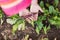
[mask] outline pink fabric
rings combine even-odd
[[[13,2],[17,0],[0,0],[0,5],[4,4],[8,4]]]
[[[11,16],[15,15],[16,13],[17,15],[19,11],[21,11],[26,8],[31,4],[31,0],[23,0],[23,1],[15,6],[14,6],[10,8],[2,8],[6,15]]]
[[[8,2],[10,0],[0,0],[0,3]]]

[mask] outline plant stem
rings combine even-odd
[[[4,23],[8,23],[6,21],[7,17],[5,13],[2,9],[1,6],[0,8],[2,11],[3,15],[2,19],[3,21],[2,26]]]

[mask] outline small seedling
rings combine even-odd
[[[47,32],[50,28],[50,26],[46,27],[47,26],[43,27],[44,33],[47,34]]]

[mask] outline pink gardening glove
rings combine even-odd
[[[35,22],[38,18],[38,11],[41,10],[39,11],[43,12],[42,8],[38,5],[38,0],[32,0],[30,10],[30,13],[31,11],[34,15],[32,17]]]
[[[31,4],[31,0],[0,0],[0,5],[2,9],[5,13],[6,15],[11,16],[12,16],[19,13],[21,11],[25,9]]]
[[[38,4],[38,0],[32,0],[31,2],[30,11],[26,9],[20,12],[19,11],[20,16],[23,16],[21,17],[26,18],[24,19],[30,23],[32,21],[36,21],[38,18],[38,11],[40,10],[42,13],[43,11],[39,5]]]
[[[11,3],[17,0],[0,0],[0,5],[3,5]]]

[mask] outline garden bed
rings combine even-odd
[[[22,19],[18,14],[11,17],[6,16],[0,7],[1,11],[0,12],[1,13],[0,16],[0,40],[60,40],[60,0],[43,0],[45,1],[39,0],[38,3],[40,5],[44,12],[42,13],[40,10],[38,13],[38,20],[36,21],[31,21],[31,23],[30,23],[25,20],[24,20],[23,16]],[[30,8],[29,6],[28,10]],[[27,18],[29,16],[28,14]],[[20,24],[21,28],[19,26]],[[34,15],[34,14],[33,13],[33,15]],[[7,21],[7,19],[8,19],[8,20]],[[11,22],[12,22],[12,23],[11,24]]]

